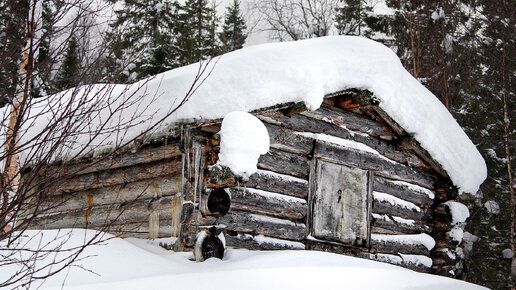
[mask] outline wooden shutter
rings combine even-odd
[[[342,165],[321,160],[317,160],[315,192],[313,197],[312,224],[312,229],[313,235],[317,238],[322,239],[362,245],[367,241],[368,231],[368,171],[357,168],[353,168]]]

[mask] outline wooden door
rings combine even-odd
[[[368,216],[369,212],[368,208],[368,171],[357,168],[353,168],[330,162],[321,160],[317,160],[316,171],[315,189],[312,201],[313,202],[312,215],[312,232],[315,237],[319,239],[343,242],[346,243],[364,245],[367,240],[368,234]]]

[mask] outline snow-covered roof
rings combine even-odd
[[[164,123],[153,133],[158,134],[168,129],[169,125],[184,119],[211,119],[220,118],[233,111],[250,111],[289,102],[303,102],[311,109],[317,109],[321,104],[325,95],[351,88],[369,90],[380,100],[380,108],[417,140],[421,145],[443,168],[460,191],[475,193],[487,175],[485,161],[467,136],[452,116],[436,97],[405,70],[397,56],[387,47],[379,43],[363,38],[344,36],[335,36],[293,42],[275,43],[253,46],[226,54],[208,64],[208,71],[213,70],[201,85],[196,89],[195,93],[184,106],[166,118]],[[123,98],[110,98],[110,104],[96,115],[89,117],[86,129],[90,132],[108,116],[112,115],[112,109],[124,99],[136,96],[146,96],[134,104],[115,114],[110,124],[114,126],[119,120],[127,121],[132,118],[133,126],[115,134],[111,131],[99,136],[94,145],[111,146],[124,140],[129,140],[143,131],[152,123],[165,117],[170,111],[191,88],[192,83],[198,74],[201,65],[197,63],[166,72],[130,85],[109,85],[108,90],[115,96],[123,93]],[[106,84],[80,88],[79,96],[87,91],[91,100],[99,97],[98,91],[106,90]],[[25,136],[32,136],[47,125],[44,119],[38,119]],[[90,139],[90,133],[77,136],[75,144],[86,144]],[[72,96],[72,89],[57,99],[66,100]],[[53,110],[49,110],[43,118],[55,119]],[[71,145],[73,152],[76,145]]]

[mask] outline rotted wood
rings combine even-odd
[[[377,253],[381,253],[396,254],[400,253],[404,254],[421,255],[430,256],[430,252],[425,246],[421,245],[414,245],[404,244],[399,242],[389,241],[379,241],[371,238],[370,244],[372,250]]]
[[[261,155],[259,159],[257,164],[258,168],[272,171],[297,177],[308,180],[309,170],[309,162],[307,158],[299,155],[281,151],[273,149],[270,149],[268,153]]]
[[[306,227],[304,223],[300,222],[296,223],[291,221],[242,212],[234,211],[225,216],[218,218],[217,223],[222,224],[226,226],[226,231],[231,231],[242,234],[242,233],[254,235],[263,235],[278,238],[288,239],[289,240],[300,241],[304,239],[306,234]]]
[[[286,240],[277,240],[277,242],[269,241],[256,241],[253,236],[249,235],[244,235],[241,234],[237,235],[226,235],[225,237],[227,246],[237,248],[242,248],[252,250],[284,250],[288,249],[295,250],[300,250],[304,249],[304,245],[298,242]]]
[[[113,204],[121,204],[134,201],[140,199],[148,199],[174,195],[181,191],[181,176],[178,174],[124,184],[100,188],[87,191],[74,192],[50,197],[44,200],[41,208],[47,213],[67,212],[82,209],[88,207],[90,201],[97,206]]]
[[[432,231],[432,227],[424,223],[419,221],[415,221],[414,224],[408,224],[400,222],[396,222],[396,220],[389,218],[389,220],[377,219],[373,218],[373,222],[371,228],[372,233],[377,234],[411,234],[426,233],[430,234]]]
[[[422,207],[428,208],[432,205],[434,201],[427,194],[412,190],[407,186],[400,184],[396,184],[385,178],[375,176],[373,186],[374,191],[382,192],[387,193],[394,196],[411,202]]]
[[[375,154],[356,150],[338,146],[322,141],[318,141],[316,147],[315,156],[320,158],[343,162],[349,165],[365,169],[373,169],[376,175],[387,177],[392,177],[428,188],[433,188],[435,178],[431,175],[419,169],[409,167],[399,163],[388,161]]]
[[[178,159],[181,155],[181,151],[179,150],[178,141],[170,144],[164,145],[157,147],[152,147],[141,149],[135,152],[122,152],[116,155],[114,155],[108,158],[78,164],[57,166],[50,169],[46,174],[67,174],[80,175],[95,172],[97,171],[110,170],[137,165],[141,164],[150,163],[166,159]]]
[[[292,180],[284,179],[273,175],[269,175],[265,174],[256,173],[251,175],[249,179],[246,184],[247,187],[255,188],[271,192],[279,193],[284,194],[290,196],[306,199],[308,195],[308,182],[304,182]]]
[[[273,194],[263,195],[248,189],[243,189],[231,188],[231,207],[230,211],[234,210],[260,214],[297,221],[301,220],[306,216],[308,207],[306,201],[301,199],[290,197],[286,199],[279,194]]]
[[[377,98],[374,97],[372,92],[366,90],[349,89],[337,92],[327,95],[327,97],[332,97],[335,99],[334,103],[343,108],[348,110],[352,110],[360,108],[365,108],[378,106],[380,102]]]
[[[181,172],[181,160],[174,159],[172,160],[163,160],[151,163],[140,164],[134,166],[117,169],[91,173],[78,176],[57,186],[57,191],[73,192],[89,190],[133,182],[170,175],[174,175]]]
[[[434,161],[429,153],[424,149],[421,146],[417,140],[411,136],[407,136],[401,138],[397,143],[396,148],[399,150],[411,150],[420,158],[431,168],[444,178],[450,178],[446,172],[438,162]]]
[[[102,227],[108,225],[113,225],[128,224],[142,222],[148,222],[151,211],[159,211],[160,216],[160,220],[172,220],[172,201],[173,197],[165,197],[158,199],[139,200],[124,204],[115,204],[104,206],[97,206],[91,203],[89,208],[80,210],[42,216],[36,218],[32,224],[32,228],[43,229],[74,228],[81,228]]]
[[[390,203],[386,202],[380,202],[374,199],[372,209],[373,213],[390,215],[393,216],[397,216],[418,221],[422,221],[426,222],[432,220],[432,214],[431,210],[426,209],[422,208],[420,212],[413,210],[400,206],[391,205]]]

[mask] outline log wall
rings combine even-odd
[[[415,150],[400,150],[398,129],[390,128],[374,119],[369,110],[348,110],[325,104],[320,109],[292,115],[285,111],[269,111],[256,114],[268,129],[270,140],[270,151],[260,157],[257,165],[259,170],[245,183],[223,169],[215,166],[218,158],[220,121],[184,126],[180,138],[157,147],[149,147],[98,162],[68,166],[65,172],[75,172],[75,178],[58,186],[45,206],[49,213],[36,221],[35,227],[47,229],[73,227],[101,229],[123,237],[152,238],[174,236],[179,238],[175,250],[191,250],[195,244],[196,235],[202,228],[213,227],[225,232],[227,246],[251,249],[308,249],[328,251],[397,264],[423,272],[435,272],[448,275],[456,270],[457,260],[452,258],[456,246],[446,234],[450,229],[449,210],[439,204],[448,199],[434,196],[438,174]],[[372,196],[369,211],[369,242],[360,246],[322,240],[312,237],[310,192],[312,187],[314,160],[334,161],[350,167],[362,168],[372,173],[369,180]],[[223,189],[231,198],[228,214],[211,213],[208,206],[210,192]],[[350,143],[367,146],[367,150],[345,145]],[[436,247],[430,248],[427,241],[435,241]]]

